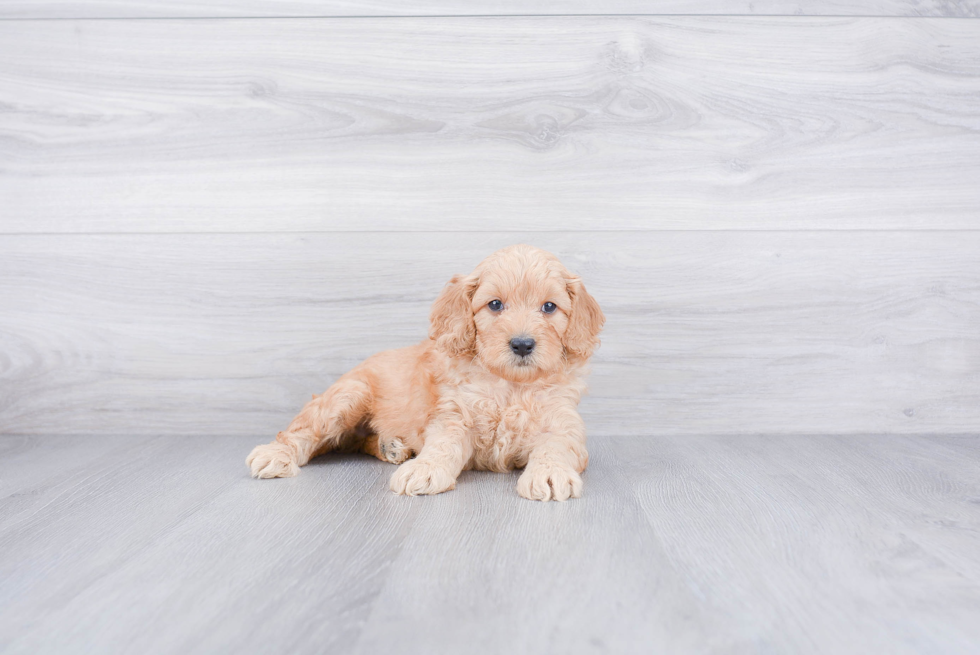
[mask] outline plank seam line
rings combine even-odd
[[[290,231],[272,230],[244,231],[102,231],[80,232],[0,232],[0,236],[15,237],[127,236],[236,236],[273,235],[364,234],[495,234],[499,235],[514,234],[595,234],[698,233],[738,233],[742,234],[757,233],[893,233],[980,233],[980,228],[795,228],[777,229],[761,228],[757,229],[693,228],[578,230],[573,229],[551,230],[528,230],[508,229],[486,230],[404,230],[386,229],[364,230],[294,230]]]
[[[647,17],[656,18],[752,18],[805,20],[816,19],[911,19],[976,20],[980,17],[966,16],[931,15],[878,15],[868,14],[798,15],[776,14],[700,14],[678,13],[628,13],[596,14],[583,13],[579,14],[489,14],[357,15],[281,15],[255,16],[136,16],[88,17],[84,16],[70,17],[0,17],[0,22],[111,21],[125,21],[242,20],[296,20],[319,19],[325,20],[402,19],[472,19],[501,18],[505,19],[526,18],[637,18]]]
[[[980,432],[973,430],[927,430],[913,432],[878,432],[850,431],[792,432],[780,431],[772,432],[750,431],[716,432],[659,432],[655,435],[647,433],[624,434],[620,432],[591,432],[587,435],[589,439],[638,439],[686,437],[693,436],[708,438],[756,437],[767,438],[901,438],[943,437],[980,439]],[[144,439],[182,438],[187,439],[239,439],[243,441],[266,438],[267,432],[244,433],[240,432],[228,433],[203,433],[187,431],[177,432],[163,432],[148,434],[136,434],[131,431],[67,432],[0,432],[0,439],[9,438],[52,438],[85,439],[105,437]],[[365,456],[366,461],[370,461],[369,456]]]

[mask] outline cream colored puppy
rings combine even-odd
[[[583,472],[588,462],[585,427],[576,407],[586,387],[587,362],[599,343],[598,334],[605,320],[601,309],[582,284],[553,254],[525,245],[515,245],[491,254],[468,276],[455,275],[432,306],[430,338],[412,347],[376,353],[341,378],[323,394],[312,399],[273,443],[256,447],[246,459],[254,478],[291,477],[314,456],[335,449],[359,449],[400,466],[391,477],[390,490],[403,495],[434,494],[453,489],[459,473],[469,468],[498,471],[524,467],[516,489],[521,496],[535,500],[564,500],[581,495]]]

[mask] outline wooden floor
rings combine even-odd
[[[0,438],[0,650],[6,653],[418,652],[503,653],[977,653],[980,646],[980,437],[652,437],[594,438],[584,498],[562,504],[525,502],[514,493],[516,474],[464,473],[456,491],[434,497],[398,498],[385,488],[393,467],[363,456],[328,456],[315,461],[295,479],[256,481],[247,476],[243,458],[260,437],[6,437]]]

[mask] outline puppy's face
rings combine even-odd
[[[554,256],[542,250],[522,245],[502,249],[483,261],[470,276],[455,276],[433,306],[431,336],[444,351],[454,357],[475,357],[490,371],[503,378],[517,382],[529,382],[543,375],[560,371],[570,362],[587,359],[598,344],[598,334],[604,321],[601,310],[577,277],[568,272]]]

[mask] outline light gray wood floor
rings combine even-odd
[[[386,489],[392,467],[362,455],[328,456],[316,460],[295,479],[260,481],[248,479],[243,458],[260,437],[0,437],[0,650],[11,653],[64,652],[135,653],[210,652],[793,653],[976,653],[980,648],[980,437],[593,437],[584,498],[562,504],[525,502],[514,493],[516,474],[464,473],[456,491],[435,497],[397,498]]]

